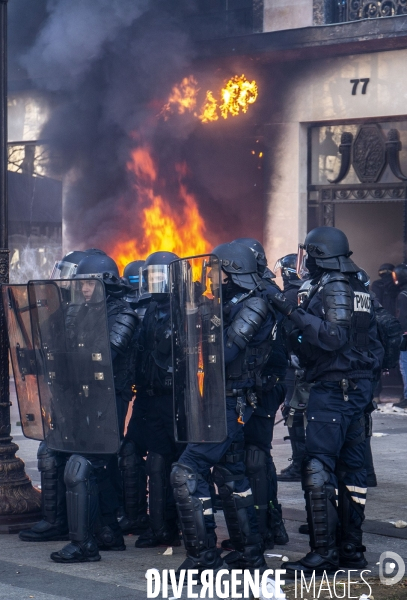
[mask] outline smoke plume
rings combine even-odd
[[[64,182],[64,247],[66,251],[94,246],[109,250],[120,240],[135,238],[140,234],[141,219],[134,177],[127,167],[132,150],[140,144],[151,148],[159,170],[158,182],[165,181],[165,193],[175,207],[180,201],[172,184],[176,176],[175,163],[189,160],[188,151],[195,146],[194,133],[199,124],[191,116],[165,123],[157,117],[174,84],[189,74],[196,51],[189,34],[188,18],[195,2],[175,0],[10,0],[10,25],[19,69],[24,69],[33,85],[46,93],[53,108],[40,136],[51,146],[50,175],[62,178]],[[190,160],[196,170],[187,183],[198,198],[200,211],[209,225],[209,236],[214,244],[241,235],[250,235],[236,209],[242,186],[237,182],[226,185],[207,168],[199,167],[199,149]],[[220,150],[216,151],[213,141],[204,140],[204,145],[209,146],[208,165],[219,163]],[[234,229],[226,234],[223,224]]]

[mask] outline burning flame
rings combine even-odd
[[[192,74],[191,76],[183,78],[180,84],[173,87],[167,103],[164,106],[160,114],[164,116],[164,120],[168,120],[170,114],[183,114],[186,112],[193,112],[197,103],[197,95],[199,91],[198,83]]]
[[[252,104],[256,101],[258,94],[258,89],[256,81],[249,82],[243,74],[242,76],[235,76],[227,82],[221,93],[222,97],[222,103],[219,108],[222,116],[225,120],[227,118],[229,113],[233,116],[237,116],[241,110],[246,113],[250,104]]]
[[[142,214],[142,237],[118,243],[112,251],[112,255],[121,271],[131,261],[147,257],[151,253],[162,250],[173,252],[180,256],[191,256],[208,253],[212,247],[205,235],[205,223],[199,212],[195,197],[188,191],[184,181],[186,173],[185,165],[177,165],[179,197],[182,201],[182,209],[172,207],[169,202],[154,190],[158,177],[156,166],[148,148],[144,147],[139,147],[132,152],[132,158],[127,167],[136,175],[136,188],[139,204],[143,205]]]
[[[192,75],[184,78],[180,84],[174,86],[167,102],[164,106],[160,114],[167,120],[171,114],[183,114],[187,112],[193,113],[193,116],[199,118],[202,123],[217,121],[221,115],[226,120],[229,115],[236,116],[241,112],[246,113],[250,105],[256,101],[258,96],[258,87],[255,80],[250,82],[243,73],[241,76],[236,75],[226,82],[220,91],[217,99],[212,91],[208,90],[199,114],[195,111],[197,103],[197,98],[199,90],[197,81]]]
[[[217,102],[213,95],[212,91],[207,91],[206,98],[201,110],[201,114],[199,115],[199,119],[204,123],[218,120],[219,116],[218,115],[218,107]]]

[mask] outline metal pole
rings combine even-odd
[[[0,300],[0,532],[5,533],[17,531],[39,519],[39,509],[41,504],[40,493],[32,487],[29,477],[25,474],[23,461],[15,456],[18,446],[12,442],[10,418],[9,371],[7,329],[3,305]],[[0,0],[0,284],[8,283],[9,279],[8,219],[7,170],[8,166],[7,129],[7,0]]]

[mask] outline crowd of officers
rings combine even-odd
[[[265,569],[264,550],[289,543],[277,494],[277,479],[302,482],[306,505],[310,552],[299,561],[283,563],[289,574],[302,570],[305,574],[366,566],[362,536],[367,483],[367,443],[375,386],[380,379],[384,349],[379,340],[372,298],[361,269],[353,262],[346,234],[334,227],[320,227],[309,232],[297,255],[284,256],[275,266],[284,281],[284,293],[276,284],[260,242],[246,237],[218,246],[211,252],[219,258],[222,270],[227,437],[223,443],[177,443],[174,433],[169,264],[179,258],[171,252],[154,252],[144,261],[131,262],[121,278],[115,262],[101,250],[73,251],[57,264],[53,278],[79,277],[85,299],[91,310],[92,290],[88,279],[99,278],[105,286],[121,444],[119,455],[104,457],[69,455],[54,451],[43,441],[38,449],[38,467],[41,474],[43,520],[19,536],[24,541],[70,540],[68,544],[50,556],[55,562],[70,563],[100,560],[100,550],[125,551],[124,534],[137,534],[136,548],[185,545],[186,557],[182,569]],[[292,465],[278,476],[270,453],[275,416],[281,406],[289,429],[293,452]],[[223,510],[230,539],[217,543],[215,511]],[[400,287],[407,289],[407,266],[398,272]],[[132,414],[125,431],[125,421],[129,403],[133,397]],[[388,296],[385,277],[381,302]]]

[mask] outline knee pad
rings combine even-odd
[[[327,468],[319,459],[315,458],[310,458],[312,459],[305,460],[302,466],[302,484],[304,490],[312,490],[318,488],[320,488],[329,481],[330,477],[330,472]]]
[[[261,471],[266,471],[267,457],[265,452],[256,446],[252,445],[248,445],[246,448],[246,469],[248,476],[253,475]]]
[[[53,470],[65,464],[66,458],[63,454],[48,448],[46,441],[42,441],[38,449],[37,453],[38,465],[38,469],[41,473],[44,472]]]
[[[213,473],[213,478],[214,482],[218,488],[220,495],[222,499],[228,497],[234,492],[235,488],[235,484],[236,480],[243,479],[245,475],[236,475],[232,474],[228,468],[222,464],[218,464],[214,466]]]
[[[88,481],[93,469],[92,465],[87,459],[82,456],[78,455],[72,455],[69,459],[66,466],[65,471],[64,478],[67,488],[72,488],[81,483],[88,482]]]
[[[182,500],[193,494],[196,491],[197,487],[198,476],[192,468],[181,463],[173,463],[170,479],[171,485],[173,487],[174,497],[176,501]]]

